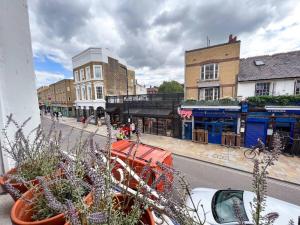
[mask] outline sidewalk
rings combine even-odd
[[[251,160],[245,158],[243,153],[246,148],[228,148],[223,146],[211,144],[201,144],[179,139],[169,137],[146,134],[142,133],[141,136],[141,140],[143,143],[162,148],[178,155],[215,164],[247,172],[252,172],[253,164]],[[292,157],[281,155],[278,162],[269,169],[269,177],[283,181],[294,183],[300,185],[300,157]],[[98,128],[97,134],[104,136],[106,136],[106,125],[99,127],[89,124],[84,130],[91,132],[95,132]],[[65,118],[59,122],[79,129],[83,127],[82,123],[76,122],[76,119],[63,117]],[[112,135],[114,138],[117,131],[113,130],[112,129]]]

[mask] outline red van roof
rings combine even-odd
[[[137,143],[132,141],[124,140],[119,140],[121,141],[114,142],[112,145],[112,154],[116,154],[117,155],[121,158],[127,157],[128,154],[131,148],[130,159],[132,160],[134,157],[136,162],[137,161],[145,165],[150,161],[148,160],[152,159],[151,166],[156,166],[156,162],[166,163],[165,159],[171,156],[171,152],[165,150],[157,147],[140,143],[137,150]]]

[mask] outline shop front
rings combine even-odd
[[[224,144],[222,139],[224,135],[228,135],[230,134],[234,136],[240,132],[238,126],[240,117],[239,108],[224,109],[224,108],[215,109],[211,108],[212,109],[193,109],[194,130],[198,130],[203,131],[207,133],[207,142],[215,144]]]
[[[179,134],[178,127],[176,123],[176,121],[180,120],[179,116],[177,117],[173,114],[171,109],[130,109],[129,114],[133,123],[135,123],[139,131],[148,134],[160,135],[164,136],[177,137]],[[122,113],[126,114],[129,112],[125,111]],[[178,124],[182,122],[178,122],[177,123]]]
[[[259,112],[251,111],[253,112],[248,112],[246,122],[245,142],[245,146],[249,148],[256,145],[258,137],[269,147],[272,147],[272,139],[274,133],[278,133],[282,139],[283,145],[286,151],[290,151],[294,148],[297,148],[294,146],[300,139],[300,107],[271,107],[266,106],[264,112]]]
[[[188,140],[193,140],[194,142],[220,144],[234,146],[240,146],[240,119],[241,115],[240,110],[240,106],[182,106],[180,110],[180,114],[183,121],[182,126],[183,130],[182,134],[182,138]]]

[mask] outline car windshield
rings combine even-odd
[[[237,218],[237,212],[239,212],[240,216],[244,221],[248,221],[248,218],[246,213],[245,210],[243,202],[243,191],[231,190],[221,190],[216,192],[213,198],[212,205],[212,210],[215,220],[219,223],[239,222]]]

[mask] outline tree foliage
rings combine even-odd
[[[159,86],[158,91],[160,93],[183,93],[183,87],[179,82],[172,80],[174,81],[165,81]]]

